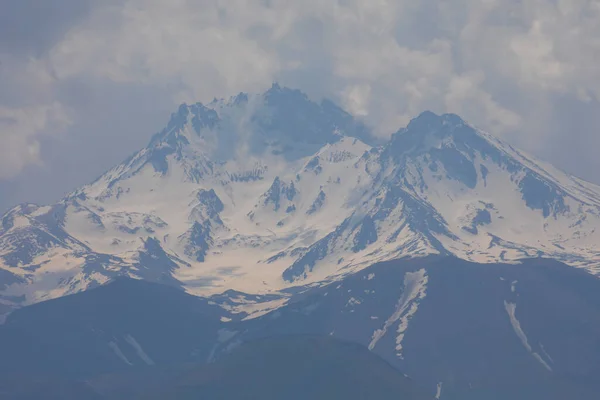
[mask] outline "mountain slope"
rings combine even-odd
[[[417,385],[380,358],[361,346],[324,337],[312,336],[289,336],[277,338],[269,338],[244,344],[217,362],[205,365],[194,363],[168,365],[139,368],[131,371],[92,377],[85,382],[67,381],[57,378],[13,380],[9,382],[0,378],[0,393],[5,400],[22,399],[96,399],[100,400],[137,399],[270,399],[333,399],[342,398],[350,400],[376,399],[425,400],[433,397],[424,395]]]
[[[231,292],[206,300],[167,286],[121,278],[92,290],[16,310],[0,328],[0,391],[57,390],[67,394],[89,389],[105,398],[134,398],[137,393],[161,394],[168,399],[191,390],[197,397],[210,396],[216,391],[240,398],[227,390],[266,390],[260,394],[277,396],[287,390],[300,392],[335,387],[341,378],[362,384],[372,395],[393,383],[409,389],[411,381],[431,396],[444,400],[507,399],[525,400],[541,398],[551,400],[595,398],[600,388],[596,379],[600,366],[600,279],[585,272],[551,260],[532,259],[519,264],[477,264],[452,257],[434,256],[378,263],[340,281],[295,292],[286,305],[255,319],[230,314],[223,310],[236,302],[256,300],[250,296]],[[386,364],[368,355],[368,350],[410,377],[408,381],[400,377]],[[331,347],[322,337],[357,344]],[[368,385],[374,372],[379,378],[377,385]],[[351,391],[360,397],[365,393],[354,387]],[[246,342],[250,350],[236,351]],[[308,336],[308,342],[295,339]],[[69,384],[81,380],[87,384]]]
[[[153,136],[149,145],[90,184],[80,188],[53,206],[19,205],[2,217],[0,227],[0,312],[91,288],[121,275],[172,285],[195,295],[213,295],[231,290],[259,296],[228,303],[230,310],[255,317],[285,304],[292,293],[305,287],[340,280],[378,262],[436,254],[449,255],[480,263],[517,262],[521,259],[544,256],[596,273],[600,259],[600,188],[554,169],[473,127],[455,115],[424,112],[382,144],[377,144],[366,127],[330,102],[314,103],[299,91],[275,86],[260,96],[243,94],[208,104],[181,105],[164,130]]]
[[[432,256],[410,260],[398,260],[377,264],[341,281],[296,295],[287,305],[267,315],[247,322],[245,330],[230,340],[246,341],[253,338],[292,334],[326,335],[362,344],[391,363],[433,394],[437,390],[443,400],[496,399],[580,399],[595,398],[600,388],[596,379],[600,366],[600,279],[552,260],[540,259],[525,260],[522,264],[477,264],[451,257]]]
[[[114,281],[91,290],[33,305],[14,311],[0,329],[0,374],[5,379],[55,376],[63,379],[86,378],[103,373],[128,370],[135,367],[191,361],[206,361],[218,339],[219,331],[222,327],[221,319],[228,315],[223,309],[201,298],[189,295],[172,287],[124,278],[119,278]]]
[[[165,391],[146,397],[150,399],[163,399],[167,398],[186,399],[335,399],[388,399],[411,400],[432,399],[421,392],[415,383],[408,379],[388,364],[361,346],[324,337],[289,336],[291,337],[272,338],[246,343],[221,360],[212,365],[189,372],[172,384]]]

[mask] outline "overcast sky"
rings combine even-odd
[[[88,182],[145,144],[151,135],[162,127],[180,102],[205,101],[242,92],[262,92],[274,81],[306,91],[313,98],[329,97],[370,124],[381,135],[389,135],[423,110],[458,113],[471,122],[579,176],[600,183],[600,107],[600,0],[287,0],[0,0],[0,213],[18,202],[54,202],[71,189]]]

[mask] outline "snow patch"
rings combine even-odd
[[[224,328],[219,330],[217,333],[217,339],[220,344],[227,342],[232,339],[237,335],[238,331],[229,330],[229,329]]]
[[[540,343],[540,348],[545,357],[550,361],[550,363],[554,364],[554,360],[553,359],[548,353],[545,348],[543,344]]]
[[[249,304],[244,307],[239,309],[249,314],[241,320],[244,321],[257,318],[266,314],[283,306],[289,301],[286,297],[281,299],[274,300],[261,303]]]
[[[362,304],[362,301],[358,299],[354,298],[356,297],[351,297],[346,304],[345,308],[346,307],[353,307],[353,306]]]
[[[371,342],[368,346],[369,350],[373,350],[380,339],[384,337],[390,327],[394,324],[399,321],[397,330],[396,345],[395,349],[398,357],[402,358],[402,343],[410,321],[413,316],[417,312],[419,303],[426,297],[426,292],[428,280],[425,269],[421,269],[415,272],[407,272],[405,275],[402,295],[397,304],[394,312],[386,321],[383,327],[377,330],[373,333]]]
[[[131,345],[137,353],[138,357],[148,365],[152,365],[156,364],[153,361],[147,354],[143,349],[140,344],[136,341],[134,337],[128,334],[124,337],[125,341]]]
[[[108,344],[108,345],[113,351],[117,356],[119,358],[126,364],[131,366],[132,364],[123,353],[116,342],[112,341],[111,340]]]
[[[534,352],[531,346],[525,333],[522,329],[520,323],[516,317],[516,303],[510,303],[506,301],[504,303],[506,311],[509,317],[512,326],[515,333],[520,340],[523,345],[526,349],[535,359],[539,361],[541,365],[549,371],[552,372],[552,368],[548,364],[538,353]]]

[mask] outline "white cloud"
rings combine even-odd
[[[369,115],[368,105],[370,101],[371,87],[367,84],[357,84],[346,88],[342,94],[342,104],[348,112],[358,117],[363,117]]]
[[[221,9],[216,2],[206,7],[193,7],[186,1],[132,1],[127,2],[123,8],[110,8],[96,14],[89,20],[71,30],[60,44],[51,50],[50,57],[54,70],[60,80],[83,74],[90,74],[118,82],[129,83],[133,82],[151,85],[175,85],[193,100],[240,90],[255,90],[270,81],[277,68],[276,55],[267,53],[253,40],[244,34],[243,27],[230,27],[232,20],[222,21]]]
[[[0,141],[2,145],[0,149],[0,179],[9,178],[17,174],[26,166],[30,164],[41,164],[39,134],[51,133],[64,130],[71,122],[64,107],[56,102],[51,104],[15,109],[0,107]]]
[[[276,80],[308,91],[310,95],[331,97],[368,122],[382,135],[388,135],[425,109],[441,112],[456,112],[485,129],[501,134],[509,134],[543,154],[553,133],[542,119],[569,118],[553,101],[554,96],[565,96],[583,102],[597,102],[600,97],[600,2],[596,0],[507,0],[412,1],[408,0],[228,0],[114,0],[94,2],[90,12],[81,17],[47,50],[22,63],[21,70],[13,69],[0,81],[13,80],[11,92],[26,99],[18,104],[0,94],[0,105],[14,113],[22,106],[26,113],[57,101],[69,108],[69,96],[60,93],[75,81],[95,92],[106,82],[154,87],[171,97],[171,104],[229,96],[240,91],[261,91]],[[52,118],[39,118],[39,123],[13,128],[11,132],[28,132],[9,144],[20,149],[30,148],[29,156],[13,160],[13,174],[26,164],[40,159],[34,155],[36,139]],[[588,142],[597,143],[590,133],[584,130],[579,135]],[[526,135],[513,135],[518,129],[527,129]],[[75,122],[86,115],[72,115]]]
[[[521,121],[521,117],[515,112],[501,106],[493,99],[491,95],[481,89],[485,77],[482,71],[474,71],[468,74],[455,76],[450,80],[447,91],[444,98],[446,110],[461,115],[467,115],[471,114],[481,116],[494,131],[501,132],[504,130],[518,127]]]

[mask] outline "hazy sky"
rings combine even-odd
[[[329,97],[373,126],[380,135],[388,135],[423,110],[458,113],[471,122],[575,174],[600,183],[600,133],[600,0],[301,0],[0,0],[0,212],[21,201],[48,202],[92,179],[145,144],[153,133],[160,130],[179,103],[224,98],[242,91],[261,92],[274,81],[306,91],[313,98]]]

